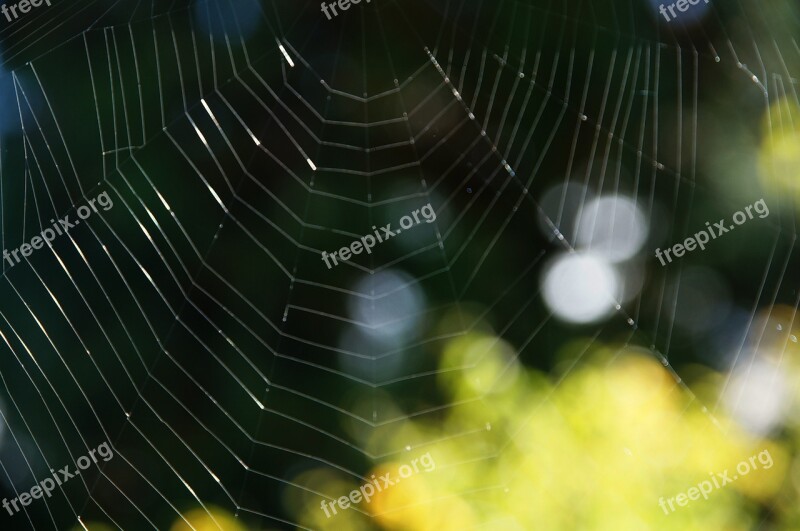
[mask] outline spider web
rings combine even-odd
[[[121,528],[165,528],[189,506],[218,505],[271,526],[303,527],[275,508],[297,472],[311,466],[331,467],[361,483],[370,465],[410,449],[375,456],[342,425],[376,433],[409,419],[431,418],[456,405],[436,403],[437,354],[447,340],[474,331],[487,320],[525,364],[549,369],[558,338],[574,333],[543,305],[539,273],[552,256],[576,249],[577,228],[568,223],[566,195],[551,212],[539,199],[554,184],[574,183],[601,194],[630,196],[668,243],[682,241],[705,213],[698,205],[712,200],[723,215],[742,206],[700,178],[704,139],[715,119],[704,114],[699,102],[716,98],[721,80],[745,95],[743,117],[786,97],[797,103],[795,22],[778,4],[734,3],[724,9],[712,7],[703,25],[686,31],[675,25],[643,30],[647,5],[630,2],[473,1],[364,3],[328,22],[315,4],[224,0],[192,3],[88,3],[79,9],[57,5],[7,27],[4,97],[0,197],[3,247],[13,249],[105,190],[115,205],[3,273],[0,316],[3,441],[0,477],[14,496],[108,440],[116,455],[13,517],[16,527],[62,528],[78,521],[102,520]],[[648,348],[667,368],[687,347],[676,339],[683,264],[665,270],[649,263],[643,291],[601,323],[581,331],[593,342],[611,339]],[[733,366],[746,365],[745,340],[764,337],[765,325],[755,319],[759,307],[781,301],[797,308],[795,227],[788,199],[774,197],[762,252],[753,254],[759,278],[737,277],[746,306]],[[330,270],[319,254],[333,251],[430,202],[438,218]],[[453,437],[481,437],[483,422],[478,422]],[[455,316],[446,327],[429,325],[443,315]],[[749,23],[743,28],[725,22],[735,15]]]

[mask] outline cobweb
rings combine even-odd
[[[541,273],[550,259],[575,250],[580,234],[567,213],[587,206],[591,194],[630,197],[654,233],[627,271],[641,286],[600,323],[579,329],[593,342],[608,338],[645,348],[668,368],[689,349],[677,323],[687,297],[681,263],[662,269],[648,254],[659,244],[682,241],[706,216],[709,201],[724,216],[759,198],[729,194],[706,179],[715,124],[703,101],[722,101],[714,111],[756,121],[764,108],[784,98],[797,103],[796,13],[778,3],[734,2],[710,7],[702,25],[645,24],[659,15],[646,2],[588,2],[448,0],[362,3],[329,22],[314,3],[243,0],[55,4],[6,27],[0,174],[1,231],[4,249],[15,248],[104,191],[115,204],[3,273],[0,318],[3,440],[0,477],[13,497],[108,440],[116,455],[13,516],[14,528],[64,528],[79,521],[100,520],[124,529],[165,528],[189,506],[220,506],[269,527],[303,527],[276,508],[293,475],[307,467],[327,466],[360,482],[369,467],[391,455],[371,455],[342,425],[377,431],[409,419],[438,415],[452,405],[436,404],[437,353],[449,338],[469,333],[489,319],[497,335],[515,346],[521,363],[549,369],[559,336],[576,333],[543,303]],[[763,337],[765,325],[755,319],[759,307],[781,301],[798,309],[796,229],[787,197],[769,197],[772,215],[759,225],[762,244],[746,253],[757,278],[749,278],[723,255],[720,267],[740,288],[731,367],[752,364],[745,342]],[[366,254],[328,270],[319,254],[336,250],[430,202],[437,221],[421,224]],[[482,437],[478,421],[456,437]],[[561,194],[554,203],[541,199],[555,186]],[[787,112],[770,132],[797,119]],[[403,412],[382,407],[388,394]],[[454,316],[445,327],[431,325],[444,315]],[[723,86],[740,97],[726,101]]]

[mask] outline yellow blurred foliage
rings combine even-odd
[[[762,142],[759,152],[759,173],[768,190],[783,195],[788,195],[800,203],[800,107],[791,99],[785,97],[775,101],[765,113],[762,122]]]
[[[221,529],[224,531],[246,531],[247,528],[236,519],[232,514],[225,510],[214,506],[206,506],[207,510],[200,508],[195,508],[183,513],[183,518],[177,519],[170,528],[170,531],[218,531]]]
[[[386,455],[403,455],[373,469],[368,474],[396,473],[397,464],[421,452],[430,452],[438,466],[432,472],[422,472],[380,493],[368,504],[362,503],[320,523],[319,496],[307,495],[304,502],[290,504],[301,524],[327,529],[371,528],[444,531],[470,529],[625,530],[750,529],[759,520],[759,507],[771,507],[781,529],[798,528],[797,506],[800,471],[792,450],[784,443],[751,437],[719,412],[713,415],[646,350],[595,343],[591,351],[576,359],[564,376],[549,376],[521,367],[511,346],[486,332],[453,338],[443,349],[437,383],[452,403],[437,418],[407,419],[359,444]],[[735,481],[666,514],[658,502],[672,498],[725,471],[735,474],[737,464],[768,449],[774,464],[767,470],[760,464]],[[316,487],[330,497],[343,496],[359,485],[351,481],[331,487],[333,474],[320,469],[306,473],[316,478]],[[698,386],[709,399],[725,380],[711,370],[697,368]]]

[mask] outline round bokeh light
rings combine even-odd
[[[558,256],[544,273],[543,285],[543,293],[546,304],[554,314],[563,320],[574,323],[589,323],[598,321],[610,314],[617,305],[615,295],[619,289],[620,283],[617,273],[604,259],[593,254],[579,253],[572,253]]]

